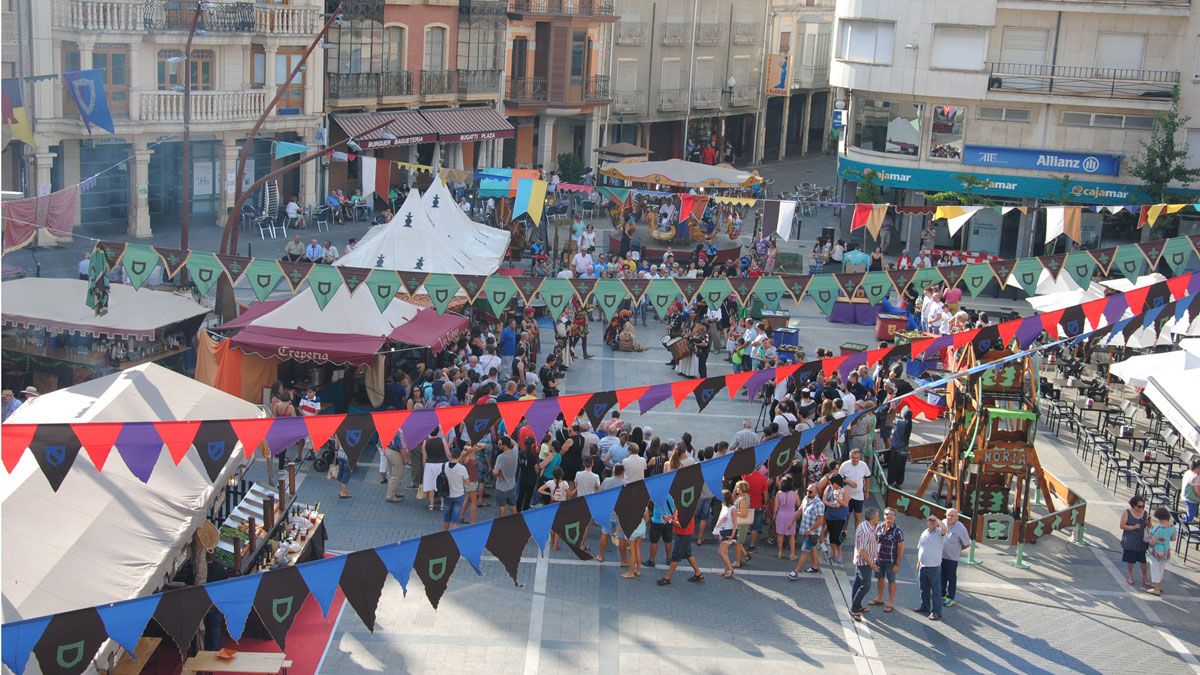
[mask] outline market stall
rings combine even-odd
[[[641,162],[648,161],[651,154],[650,150],[628,142],[616,142],[596,149],[598,167],[602,168],[610,164],[625,162]]]
[[[657,161],[625,162],[610,165],[601,169],[601,174],[616,179],[638,184],[649,184],[674,187],[691,188],[747,188],[762,182],[762,178],[755,172],[740,170],[727,164],[709,165],[677,159],[669,159]]]
[[[190,361],[191,340],[209,309],[184,295],[147,289],[136,290],[128,285],[114,284],[110,291],[109,312],[99,317],[85,303],[88,281],[54,278],[24,278],[3,282],[3,347],[5,388],[18,389],[31,384],[43,392],[79,383],[147,362],[157,362],[184,373]]]
[[[453,243],[482,260],[495,263],[497,267],[508,251],[511,235],[510,231],[484,225],[474,221],[455,203],[449,190],[440,177],[435,177],[429,188],[422,195],[422,201],[435,228],[447,235]]]

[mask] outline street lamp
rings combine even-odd
[[[168,61],[175,64],[183,62],[183,104],[182,108],[184,129],[182,143],[182,175],[181,198],[180,245],[181,250],[187,250],[189,245],[192,169],[190,157],[191,91],[191,51],[193,40],[196,35],[208,34],[206,30],[200,28],[199,23],[203,11],[217,7],[214,2],[198,2],[194,11],[183,55],[170,57]]]

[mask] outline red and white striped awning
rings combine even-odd
[[[422,110],[421,114],[437,132],[439,143],[455,143],[513,137],[515,133],[513,126],[492,107],[467,107],[463,108]]]
[[[347,134],[366,150],[408,145],[438,140],[438,133],[430,123],[416,110],[338,114],[333,117]],[[366,132],[386,121],[389,125],[370,133]]]

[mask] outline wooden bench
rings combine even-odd
[[[292,662],[283,653],[239,652],[229,659],[218,659],[215,651],[202,651],[186,660],[183,666],[182,675],[194,675],[198,673],[252,673],[266,675],[275,675],[286,670],[292,666]]]

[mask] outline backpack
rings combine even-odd
[[[442,469],[436,477],[435,484],[435,491],[438,496],[446,499],[449,495],[450,490],[448,478],[446,474],[446,468],[447,464],[443,464]]]

